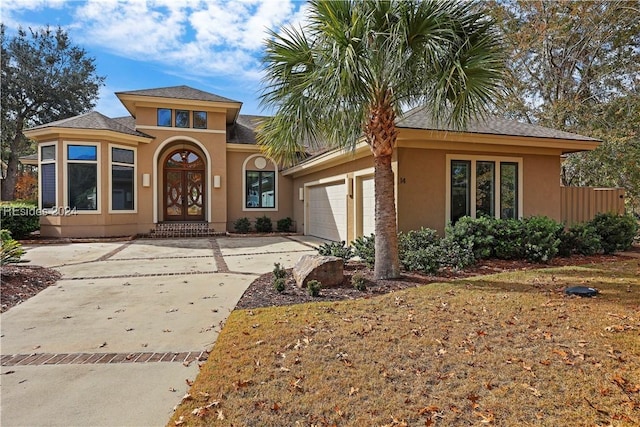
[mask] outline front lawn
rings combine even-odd
[[[640,425],[640,264],[637,259],[601,264],[511,272],[412,288],[373,298],[350,301],[319,303],[233,311],[201,372],[168,425],[308,426],[313,425],[465,425],[484,423],[502,425]],[[595,298],[565,297],[561,291],[572,284],[599,288],[601,295]]]

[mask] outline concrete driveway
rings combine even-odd
[[[205,359],[216,339],[222,324],[249,284],[259,275],[272,270],[274,261],[290,268],[304,253],[313,253],[312,245],[319,241],[298,236],[292,238],[280,237],[262,237],[150,240],[36,246],[27,248],[26,257],[32,264],[56,268],[62,273],[62,280],[29,300],[1,315],[1,347],[2,359],[0,425],[6,426],[164,426],[188,388],[187,381],[194,380],[198,372],[198,362]]]

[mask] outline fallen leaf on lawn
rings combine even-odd
[[[272,411],[276,412],[282,407],[276,402],[275,401],[271,409]]]
[[[236,389],[244,388],[245,387],[249,386],[252,382],[251,380],[239,380],[233,384]]]
[[[358,392],[359,390],[359,388],[355,387],[351,387],[349,392],[349,396],[351,396]]]
[[[183,424],[184,424],[185,420],[184,422],[184,416],[180,416],[179,419],[174,422],[174,425],[179,426]]]
[[[185,379],[185,381],[188,386],[192,386],[193,385],[193,381],[188,379]]]
[[[439,412],[440,408],[434,405],[430,405],[432,406],[425,407],[418,410],[418,414],[421,415],[429,414]]]
[[[182,402],[191,400],[194,398],[188,393],[186,393],[182,398],[181,400]]]
[[[266,341],[262,340],[258,340],[260,341],[256,341],[255,345],[260,345],[264,343]]]
[[[191,413],[191,414],[201,418],[206,416],[207,414],[208,416],[209,411],[207,408],[203,407],[197,407],[199,408],[195,408]]]
[[[225,416],[224,416],[222,411],[220,410],[218,410],[217,413],[217,419],[220,420],[224,420],[225,418]]]

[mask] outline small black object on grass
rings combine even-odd
[[[575,295],[583,297],[592,297],[597,295],[598,293],[598,289],[582,286],[573,286],[575,287],[570,287],[565,289],[565,294],[570,295]]]

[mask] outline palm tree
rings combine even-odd
[[[408,106],[427,105],[434,120],[462,128],[468,119],[483,115],[502,90],[503,58],[500,38],[492,21],[482,13],[478,3],[437,0],[422,1],[312,0],[309,5],[307,25],[303,28],[287,27],[272,33],[265,43],[265,88],[261,98],[262,104],[276,111],[275,115],[265,120],[258,131],[258,140],[265,154],[285,165],[293,164],[309,146],[353,149],[362,138],[369,145],[374,158],[375,212],[375,275],[377,279],[399,277],[399,269],[394,180],[391,164],[398,133],[395,121]]]

